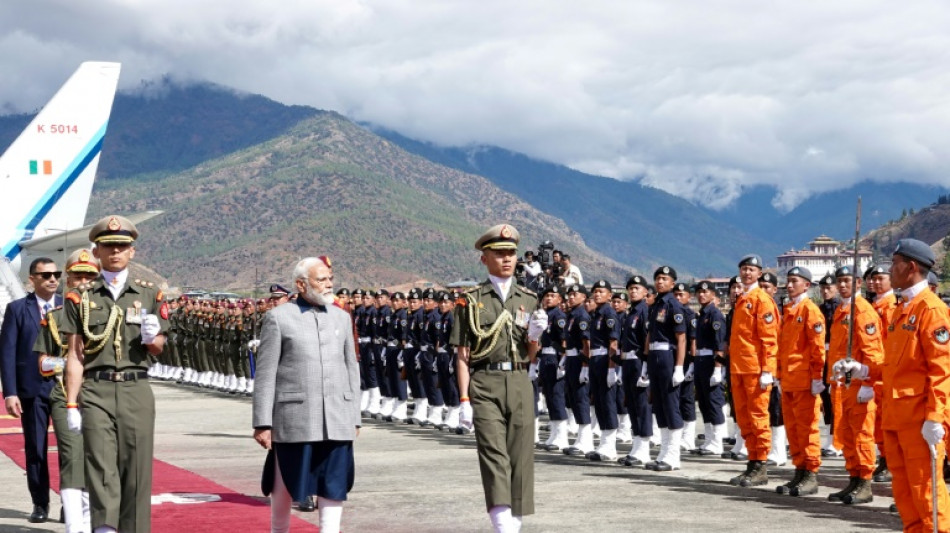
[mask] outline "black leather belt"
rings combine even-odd
[[[100,372],[92,372],[86,373],[84,377],[93,379],[97,381],[107,381],[116,382],[135,381],[149,378],[148,377],[148,371],[124,372],[111,372],[104,371]]]
[[[472,371],[486,370],[499,371],[523,371],[528,369],[528,363],[522,363],[502,362],[500,363],[493,363],[483,364],[473,367]]]

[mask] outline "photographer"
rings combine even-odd
[[[533,289],[537,284],[537,278],[542,272],[541,265],[535,260],[534,251],[526,251],[524,254],[524,258],[523,262],[524,268],[526,286]]]
[[[583,285],[583,277],[578,267],[571,264],[571,256],[563,253],[561,261],[562,271],[561,279],[564,286],[569,286],[575,284]]]

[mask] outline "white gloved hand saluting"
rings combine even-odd
[[[80,434],[82,430],[82,418],[78,407],[70,407],[66,409],[67,419],[67,427],[72,433]]]
[[[530,363],[528,371],[528,376],[531,381],[536,381],[538,378],[538,363],[534,362]]]
[[[473,411],[469,400],[463,400],[460,405],[461,405],[460,418],[460,426],[466,429],[471,430],[473,429]]]
[[[712,374],[710,378],[710,386],[714,387],[720,385],[723,380],[723,376],[722,367],[714,367]]]
[[[814,397],[820,394],[826,389],[825,385],[821,379],[813,379],[811,382],[811,393]]]
[[[158,316],[153,314],[145,314],[142,319],[141,332],[142,344],[146,345],[153,344],[161,329]]]
[[[766,390],[766,389],[775,382],[770,372],[762,372],[760,376],[760,381],[759,379],[760,386],[762,390]]]
[[[672,377],[672,384],[674,387],[679,385],[684,382],[685,378],[684,373],[682,365],[674,367],[674,371]]]
[[[942,423],[925,420],[922,427],[921,432],[923,437],[930,446],[935,446],[942,441],[945,435],[945,430]]]
[[[548,327],[548,314],[543,310],[539,309],[532,313],[528,324],[528,339],[531,341],[537,341]]]

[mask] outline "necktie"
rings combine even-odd
[[[48,302],[43,305],[42,312],[42,318],[46,319],[45,318],[47,314],[51,308],[50,304]]]

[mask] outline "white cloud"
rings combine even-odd
[[[123,88],[169,73],[180,79],[208,80],[291,103],[331,109],[420,138],[447,145],[492,144],[620,179],[637,179],[707,205],[726,205],[747,186],[766,183],[781,189],[773,204],[787,210],[816,192],[849,186],[862,180],[889,181],[905,180],[949,185],[950,70],[946,69],[950,38],[950,5],[937,1],[903,2],[843,0],[831,3],[791,2],[758,5],[736,0],[673,2],[650,0],[623,3],[595,0],[583,3],[556,1],[337,0],[269,2],[237,0],[215,2],[122,0],[77,3],[61,0],[0,4],[0,53],[5,59],[0,107],[28,110],[42,104],[82,59],[123,61]]]

